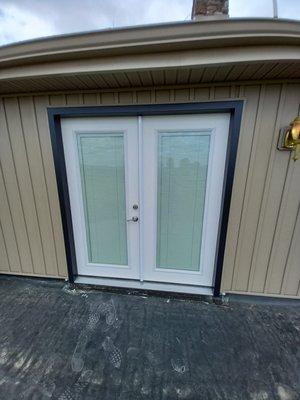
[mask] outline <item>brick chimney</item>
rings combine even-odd
[[[223,19],[228,18],[228,0],[193,0],[192,17],[193,20],[200,20],[219,19]]]

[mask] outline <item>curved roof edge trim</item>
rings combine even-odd
[[[79,58],[127,54],[141,54],[194,49],[205,49],[223,47],[266,45],[300,46],[300,22],[292,20],[260,19],[230,19],[226,20],[204,21],[194,21],[140,26],[136,27],[113,29],[77,34],[54,36],[0,47],[0,68],[16,65],[50,61],[61,61]]]

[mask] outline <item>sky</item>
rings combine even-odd
[[[181,21],[190,19],[192,0],[62,0],[0,0],[0,46],[14,42],[46,36],[125,26],[174,21]],[[229,0],[229,9],[230,17],[272,17],[273,7],[273,0]],[[300,19],[300,0],[278,0],[279,18]]]

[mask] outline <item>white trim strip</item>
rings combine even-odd
[[[139,188],[139,233],[140,237],[139,244],[139,262],[140,282],[143,282],[144,278],[144,274],[143,267],[144,264],[143,259],[143,255],[142,251],[144,242],[143,233],[143,225],[144,221],[143,204],[144,204],[143,197],[143,134],[142,117],[138,115],[138,166]]]

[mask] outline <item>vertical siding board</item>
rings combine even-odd
[[[140,104],[144,104],[151,103],[151,91],[149,90],[145,91],[137,91],[137,102]]]
[[[0,272],[8,272],[10,271],[7,253],[5,243],[3,231],[2,223],[0,223]]]
[[[7,246],[10,263],[10,268],[12,272],[33,273],[33,267],[27,232],[18,183],[15,168],[7,126],[4,106],[1,100],[0,105],[0,154],[3,176],[3,189],[6,189],[8,203],[6,208],[5,205],[5,197],[1,203],[1,210],[6,219],[3,219],[3,227],[7,241]],[[10,226],[10,218],[14,224]]]
[[[83,102],[85,106],[87,106],[91,105],[92,106],[97,105],[98,101],[98,98],[97,93],[84,93],[83,96]]]
[[[235,271],[233,279],[233,289],[240,291],[246,291],[247,289],[254,243],[255,239],[266,175],[271,149],[271,145],[273,141],[274,130],[279,100],[281,89],[280,85],[271,85],[265,87],[265,93],[261,101],[261,108],[258,122],[255,131],[255,141],[252,152],[244,204],[238,245],[236,259]]]
[[[239,233],[241,218],[243,210],[244,194],[245,194],[251,151],[253,143],[256,117],[258,112],[258,107],[260,96],[260,86],[246,86],[243,89],[243,95],[246,99],[244,106],[243,116],[240,134],[237,156],[236,166],[234,180],[229,218],[226,243],[221,290],[224,291],[232,290],[232,281],[234,272],[236,251],[239,243]],[[243,268],[242,264],[239,268]]]
[[[194,97],[195,101],[208,101],[209,99],[210,91],[209,87],[201,87],[199,88],[195,88],[194,93]]]
[[[47,194],[45,178],[40,145],[36,122],[34,105],[32,97],[24,97],[20,99],[20,107],[24,133],[24,137],[26,145],[28,160],[31,176],[36,204],[38,218],[42,241],[42,244],[45,261],[46,273],[48,275],[58,275],[56,255],[53,236],[49,203]]]
[[[12,222],[10,217],[10,213],[4,184],[2,171],[0,167],[0,271],[8,272],[10,269],[10,267],[6,242],[4,235],[4,231],[7,227],[10,230],[7,232],[13,235],[9,235],[9,239],[13,241],[13,244],[15,244],[15,240],[14,233],[12,227]],[[18,258],[18,252],[16,248],[15,250],[17,251],[16,255]],[[18,265],[17,269],[20,269],[19,263]]]
[[[21,117],[19,110],[18,100],[15,98],[9,98],[5,100],[5,107],[7,118],[8,127],[10,134],[10,138],[20,192],[23,207],[31,253],[33,265],[33,273],[45,274],[45,266],[44,257],[42,249],[42,244],[36,208],[36,204],[33,192],[33,185],[28,163],[28,156],[26,146],[23,135],[23,129]]]
[[[115,104],[115,100],[116,96],[115,97],[114,92],[105,92],[101,93],[101,104],[106,105],[110,105]]]
[[[82,95],[80,94],[67,94],[66,97],[66,104],[71,106],[78,106],[82,104],[83,103],[82,99]]]
[[[66,95],[64,94],[58,94],[56,95],[50,95],[49,98],[49,104],[46,105],[49,106],[57,106],[57,107],[61,106],[65,106],[66,104]]]
[[[158,103],[166,103],[170,102],[170,90],[162,89],[157,89],[159,90],[155,90],[155,102]]]
[[[175,89],[174,92],[175,101],[178,102],[189,102],[190,100],[190,91],[187,87],[187,89]]]
[[[298,289],[300,281],[300,248],[299,244],[300,232],[300,202],[299,205],[295,227],[293,232],[291,244],[287,261],[286,269],[282,285],[281,294],[289,296],[296,296]]]
[[[65,277],[67,274],[66,258],[63,234],[57,187],[51,143],[48,124],[47,109],[49,105],[49,100],[47,96],[36,96],[34,100],[38,131],[42,154],[43,164],[44,166],[46,183],[51,215],[51,221],[54,237],[58,269],[59,276]],[[62,106],[65,105],[64,98],[56,99],[60,101],[58,105]]]
[[[133,98],[134,92],[126,91],[122,92],[119,92],[118,101],[118,102],[120,105],[125,104],[132,104],[133,102]]]
[[[274,135],[273,142],[271,146],[271,155],[267,173],[267,177],[264,189],[264,193],[256,237],[252,262],[248,290],[255,292],[262,293],[264,289],[273,241],[277,225],[277,220],[286,177],[289,160],[289,153],[285,152],[281,152],[277,150],[277,146],[279,131],[282,126],[288,125],[297,113],[297,101],[299,97],[300,86],[295,85],[288,90],[284,84],[282,95],[282,100],[278,112],[276,125],[274,131]]]
[[[231,97],[231,87],[229,86],[217,86],[215,87],[215,91],[214,98],[217,99],[227,99]]]
[[[7,269],[16,272],[21,271],[21,267],[14,229],[8,200],[4,181],[2,172],[2,168],[0,168],[0,216],[1,232],[3,239],[3,247],[1,241],[1,251],[0,266],[7,265]],[[0,145],[1,147],[1,140]],[[1,151],[0,154],[1,157]]]

